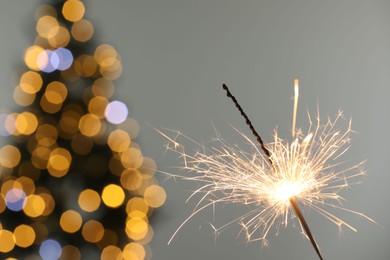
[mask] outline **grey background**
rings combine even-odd
[[[353,135],[352,147],[347,157],[356,161],[367,160],[366,168],[368,172],[362,183],[353,187],[343,194],[349,202],[347,206],[368,215],[377,221],[378,225],[353,215],[340,212],[339,216],[358,227],[358,233],[345,229],[343,234],[339,234],[336,226],[313,212],[304,212],[326,259],[390,259],[389,151],[390,43],[390,0],[298,1],[263,0],[259,1],[206,0],[112,1],[88,0],[86,18],[94,22],[96,42],[113,44],[121,55],[125,72],[117,83],[116,96],[129,104],[130,115],[140,123],[141,131],[138,140],[145,155],[154,158],[161,170],[168,170],[179,163],[173,156],[164,153],[165,140],[146,124],[146,121],[157,128],[167,127],[182,131],[197,140],[207,140],[214,135],[211,121],[230,143],[243,142],[232,130],[230,125],[237,126],[249,134],[243,120],[220,88],[223,82],[230,86],[265,140],[270,140],[273,129],[277,125],[282,136],[288,137],[291,123],[292,81],[296,76],[300,79],[301,89],[299,125],[306,125],[306,108],[314,112],[318,103],[322,115],[333,115],[340,109],[353,118],[353,128],[358,133]],[[270,234],[270,247],[262,249],[258,243],[247,244],[242,237],[237,238],[238,226],[221,233],[216,241],[207,223],[212,220],[211,210],[196,217],[184,227],[170,246],[166,243],[175,230],[190,213],[193,205],[185,205],[185,199],[196,186],[192,183],[171,181],[161,182],[168,194],[167,204],[154,216],[153,259],[188,259],[317,259],[309,243],[294,227],[282,228],[279,235]],[[31,26],[35,9],[41,1],[24,1],[2,0],[0,7],[0,49],[1,107],[12,107],[13,73],[22,63],[23,52],[32,42]],[[222,218],[229,218],[230,207]]]

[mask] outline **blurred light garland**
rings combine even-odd
[[[118,100],[112,100],[115,89],[114,81],[122,74],[122,65],[119,53],[110,45],[102,44],[95,47],[91,41],[95,30],[92,23],[84,18],[85,4],[78,0],[57,1],[39,6],[35,13],[37,35],[33,44],[25,50],[24,61],[28,69],[21,73],[13,95],[14,102],[21,107],[20,112],[10,112],[3,109],[0,113],[0,135],[13,141],[0,148],[0,174],[1,178],[0,201],[0,254],[2,259],[14,257],[28,259],[151,259],[151,250],[148,245],[154,235],[150,220],[153,210],[165,204],[166,193],[155,178],[156,164],[152,159],[144,156],[138,144],[134,141],[139,131],[138,123],[128,116],[127,105]]]

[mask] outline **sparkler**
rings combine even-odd
[[[356,232],[354,227],[332,213],[328,209],[337,209],[361,216],[373,222],[373,220],[361,213],[343,207],[341,203],[344,199],[339,195],[339,191],[349,186],[350,179],[355,178],[366,173],[361,170],[362,163],[341,169],[338,168],[347,163],[338,159],[348,150],[351,131],[351,120],[345,130],[338,130],[336,126],[342,117],[341,111],[333,121],[329,119],[322,125],[318,113],[316,124],[313,123],[309,114],[310,127],[305,135],[301,129],[296,129],[296,118],[299,92],[298,80],[294,80],[294,101],[292,131],[292,141],[288,142],[280,138],[275,130],[273,143],[265,144],[241,106],[224,83],[223,87],[227,94],[231,98],[257,140],[257,144],[239,130],[239,134],[248,142],[250,152],[237,146],[231,146],[217,134],[217,146],[208,147],[195,141],[179,132],[173,131],[174,137],[170,137],[165,133],[158,131],[169,141],[166,148],[178,154],[182,159],[184,164],[182,168],[187,173],[178,177],[189,180],[196,181],[202,185],[199,189],[195,190],[189,199],[200,195],[199,201],[191,214],[177,229],[168,243],[169,244],[181,228],[194,216],[208,207],[214,207],[218,204],[235,203],[252,206],[250,210],[215,230],[219,231],[235,223],[241,224],[246,235],[248,241],[260,240],[267,246],[267,236],[274,225],[278,231],[281,225],[287,226],[296,216],[304,232],[321,260],[323,259],[318,246],[299,207],[298,202],[313,209],[335,224],[340,228],[345,226]],[[188,142],[196,147],[196,151],[192,155],[186,152],[183,142]]]

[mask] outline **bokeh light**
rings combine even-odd
[[[56,240],[50,239],[48,239],[41,243],[39,251],[39,255],[41,256],[43,260],[50,260],[59,259],[60,256],[62,251],[61,245]]]
[[[7,208],[13,211],[21,211],[25,205],[26,194],[22,189],[16,188],[12,188],[6,193],[5,200]]]
[[[71,29],[71,33],[74,39],[80,42],[85,42],[89,40],[90,40],[93,35],[94,31],[94,28],[91,22],[83,19],[78,21],[73,24]]]
[[[15,243],[14,234],[8,230],[2,229],[0,231],[0,242],[1,240],[0,247],[0,252],[5,253],[9,252],[15,247]]]
[[[12,168],[18,165],[21,158],[21,155],[19,149],[12,145],[6,145],[0,148],[0,165],[1,165],[8,168]]]
[[[41,52],[40,53],[37,58],[37,64],[40,70],[47,73],[54,72],[52,71],[56,70],[60,62],[58,55],[57,56],[56,52],[49,50],[45,50]]]
[[[103,237],[104,233],[104,229],[103,225],[99,222],[94,220],[89,220],[91,221],[87,221],[83,226],[82,231],[83,236],[85,240],[92,243],[96,243],[100,241]]]
[[[105,112],[106,119],[111,123],[115,124],[119,124],[125,121],[128,115],[128,111],[127,107],[123,102],[117,101],[111,101],[107,106]]]
[[[60,221],[60,225],[62,229],[66,232],[70,233],[74,233],[78,231],[80,228],[82,224],[82,219],[80,214],[76,211],[72,210],[67,210],[69,211],[65,211],[61,216]]]
[[[23,259],[57,259],[68,260],[96,258],[107,259],[151,259],[149,244],[154,234],[149,219],[156,209],[164,203],[166,195],[154,175],[157,167],[152,159],[145,157],[135,139],[140,130],[137,120],[130,118],[127,104],[115,99],[115,81],[121,74],[123,69],[120,55],[114,47],[107,43],[97,44],[93,39],[96,27],[85,17],[85,7],[83,2],[78,0],[53,0],[38,7],[35,13],[35,37],[22,55],[25,67],[15,73],[17,77],[12,96],[18,108],[15,113],[5,109],[0,110],[0,136],[8,138],[0,150],[0,252]]]
[[[73,62],[73,56],[70,50],[69,50],[65,48],[59,48],[55,50],[55,52],[57,55],[59,59],[59,63],[57,69],[63,71],[69,69]]]
[[[24,248],[26,248],[30,246],[34,243],[36,235],[35,234],[34,230],[31,226],[23,224],[15,228],[14,233],[15,242],[17,246]]]
[[[32,71],[28,71],[24,73],[23,73],[20,79],[19,84],[22,90],[27,93],[30,94],[34,94],[38,92],[41,88],[43,83],[42,77],[36,72]]]
[[[120,186],[113,184],[109,184],[103,189],[102,194],[102,199],[105,204],[109,207],[115,208],[121,206],[125,198],[125,194],[123,190]]]
[[[87,190],[82,191],[79,196],[78,199],[78,203],[81,209],[87,212],[92,212],[96,210],[97,210],[100,205],[101,201],[100,196],[96,191],[89,189],[85,189]]]
[[[62,9],[62,12],[64,16],[64,18],[72,22],[80,21],[79,20],[83,17],[85,10],[85,8],[82,2],[78,0],[69,0],[65,2]]]

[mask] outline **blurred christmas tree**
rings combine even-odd
[[[148,244],[154,235],[149,220],[153,209],[161,206],[165,200],[165,192],[158,184],[154,177],[156,166],[153,160],[143,156],[140,147],[133,141],[139,131],[137,122],[129,117],[126,105],[118,100],[112,100],[115,88],[113,81],[119,77],[122,71],[121,59],[117,51],[111,46],[106,44],[96,45],[91,41],[94,31],[92,23],[84,18],[85,6],[80,0],[67,0],[41,5],[36,12],[36,37],[33,45],[26,50],[24,60],[28,69],[20,73],[19,82],[14,91],[13,99],[20,108],[14,113],[3,111],[0,115],[0,135],[7,136],[8,144],[0,147],[0,171],[1,181],[0,204],[0,259],[11,257],[26,259],[148,259],[152,256]]]

